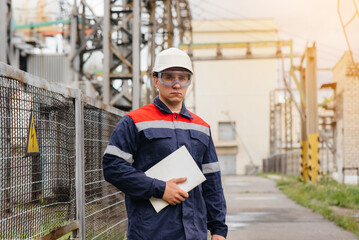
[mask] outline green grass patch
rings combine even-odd
[[[285,193],[289,197],[299,204],[312,209],[313,211],[321,214],[328,219],[334,222],[341,227],[354,233],[359,239],[359,229],[357,220],[352,216],[338,216],[338,214],[333,214],[332,206],[348,209],[359,210],[359,186],[339,184],[334,180],[330,179],[321,181],[317,183],[305,182],[301,181],[299,177],[290,177],[286,176],[277,182],[277,187]]]
[[[59,238],[58,240],[66,240],[71,239],[73,234],[72,233],[72,232],[69,233]]]

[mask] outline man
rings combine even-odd
[[[170,48],[161,52],[157,57],[153,71],[154,83],[159,93],[152,103],[129,113],[120,120],[111,136],[109,144],[103,156],[104,178],[125,193],[125,197],[128,220],[128,240],[142,239],[155,240],[207,240],[207,228],[211,232],[212,240],[224,240],[227,234],[227,227],[225,223],[226,205],[222,187],[219,165],[211,135],[209,125],[200,118],[187,110],[183,102],[188,87],[191,83],[191,77],[193,73],[191,60],[184,51],[174,48]],[[187,193],[176,185],[185,182],[187,178],[180,178],[172,179],[166,182],[148,177],[143,173],[184,144],[206,177],[206,181]],[[152,197],[160,198],[171,204],[157,214],[148,199]]]

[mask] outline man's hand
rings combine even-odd
[[[212,236],[211,240],[224,240],[226,239],[222,236],[218,235],[212,235]]]
[[[171,205],[174,205],[179,204],[185,200],[185,198],[188,198],[189,194],[177,186],[177,184],[185,182],[188,179],[186,178],[174,178],[166,182],[166,186],[164,194],[162,198],[163,200],[167,202]]]

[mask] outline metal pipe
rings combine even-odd
[[[132,43],[133,71],[133,87],[132,106],[132,110],[134,110],[140,107],[140,97],[141,99],[140,92],[141,81],[140,62],[140,58],[141,30],[140,32],[141,26],[141,0],[133,0],[133,32]]]
[[[301,119],[305,119],[305,117],[303,113],[295,100],[295,99],[292,92],[290,87],[286,79],[284,69],[284,58],[281,59],[282,65],[283,77],[283,81],[287,90],[289,94],[291,99],[292,99],[294,104],[298,111],[301,118]]]
[[[192,61],[209,61],[214,60],[212,61],[223,60],[240,60],[259,59],[279,59],[283,57],[284,58],[290,58],[292,57],[288,54],[276,55],[278,54],[257,54],[253,55],[241,55],[217,56],[210,56],[192,57]],[[300,55],[295,55],[298,56]]]
[[[79,224],[79,231],[78,236],[81,240],[85,240],[85,190],[84,179],[85,179],[84,168],[85,165],[84,160],[84,117],[83,113],[84,109],[82,99],[81,97],[82,95],[80,90],[77,91],[77,96],[75,99],[75,110],[76,142],[76,167],[75,175],[76,197],[76,219]]]
[[[7,43],[8,38],[7,33],[7,18],[8,12],[7,1],[3,0],[1,1],[0,2],[0,37],[0,50],[1,48],[0,55],[0,61],[3,62],[7,63],[7,48],[8,50]]]
[[[109,104],[110,102],[110,42],[111,38],[110,19],[110,0],[105,0],[104,3],[104,16],[103,43],[104,62],[103,71],[103,98],[102,100],[104,104]]]
[[[70,37],[71,52],[69,56],[70,67],[73,71],[71,75],[70,80],[71,83],[76,82],[77,84],[78,80],[79,62],[78,56],[76,54],[75,56],[77,45],[77,36],[78,12],[78,8],[77,1],[75,0],[74,2],[73,9],[71,27],[71,39]],[[70,60],[73,59],[73,61]]]

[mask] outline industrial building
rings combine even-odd
[[[274,18],[193,19],[191,0],[124,0],[90,1],[47,0],[17,1],[5,0],[0,2],[0,100],[1,106],[0,145],[0,239],[30,238],[55,239],[69,234],[75,239],[126,239],[127,219],[123,193],[104,180],[102,170],[102,156],[116,123],[127,113],[153,101],[157,94],[151,75],[156,55],[162,50],[172,47],[177,47],[187,52],[193,62],[194,80],[188,91],[185,101],[187,108],[200,116],[210,124],[222,175],[254,175],[261,172],[271,172],[302,177],[303,181],[317,182],[321,179],[332,178],[341,183],[359,184],[359,64],[355,59],[346,30],[355,16],[346,22],[339,15],[348,47],[335,66],[323,69],[317,67],[317,44],[311,41],[299,52],[292,39],[283,39],[279,36],[280,28]],[[332,75],[332,79],[322,82],[318,81],[318,73],[324,71]]]
[[[195,59],[194,68],[196,72],[195,104],[197,113],[201,116],[205,116],[211,127],[222,169],[223,174],[245,174],[246,165],[251,165],[261,166],[262,159],[267,157],[269,153],[269,92],[276,88],[277,80],[277,62],[275,55],[278,49],[277,44],[277,27],[272,19],[249,19],[247,20],[198,20],[192,22],[193,34],[193,58]],[[267,58],[263,57],[268,54]]]

